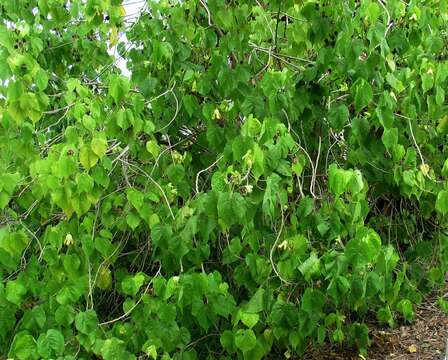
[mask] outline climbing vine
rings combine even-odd
[[[227,359],[255,359],[299,356],[325,342],[352,346],[365,356],[370,343],[368,321],[390,326],[413,321],[416,307],[428,293],[444,285],[448,264],[448,110],[445,93],[448,83],[448,1],[426,1],[188,0],[142,1],[139,14],[127,14],[121,0],[0,0],[0,354],[15,359]]]

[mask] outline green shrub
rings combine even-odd
[[[414,309],[425,295],[444,284],[448,265],[448,109],[445,96],[448,73],[448,1],[348,1],[148,0],[135,22],[126,14],[121,0],[30,0],[2,2],[0,13],[0,214],[0,353],[16,359],[134,359],[146,356],[153,359],[259,359],[303,354],[308,347],[328,342],[355,346],[365,355],[370,343],[366,319],[390,326],[414,320]],[[123,58],[131,75],[127,76],[117,64]]]

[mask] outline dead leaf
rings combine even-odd
[[[414,344],[410,345],[408,348],[408,352],[411,353],[416,353],[417,351],[417,346]]]

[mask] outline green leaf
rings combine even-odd
[[[87,335],[94,331],[97,327],[98,321],[96,312],[93,310],[86,310],[88,311],[78,313],[75,317],[75,326],[78,331],[82,333]]]
[[[78,270],[82,261],[79,258],[76,254],[68,254],[63,256],[63,263],[64,269],[66,272],[68,274],[76,277],[78,274]]]
[[[427,92],[428,91],[433,87],[434,83],[434,78],[432,74],[422,74],[422,84],[423,92]]]
[[[265,294],[265,290],[263,288],[259,288],[253,296],[248,303],[246,307],[246,311],[252,313],[257,313],[263,311],[264,307],[263,302],[263,298]]]
[[[252,328],[258,323],[259,319],[259,315],[254,313],[249,313],[241,311],[239,313],[239,317],[241,321],[245,325],[249,328]]]
[[[348,291],[350,288],[350,284],[346,277],[342,276],[338,276],[334,278],[333,278],[330,283],[327,289],[327,292],[333,299],[337,304],[344,300],[344,296]]]
[[[334,341],[338,343],[342,343],[345,337],[344,333],[341,329],[337,329],[332,333],[332,337]]]
[[[157,358],[157,350],[155,345],[151,344],[152,345],[146,345],[148,346],[144,347],[144,350],[143,350],[147,356],[153,358],[151,359],[156,360]]]
[[[258,180],[260,176],[264,174],[264,154],[260,147],[256,144],[255,145],[253,151],[253,174],[255,178],[256,182]]]
[[[394,114],[391,108],[387,106],[378,106],[375,111],[376,114],[381,124],[384,128],[390,128],[393,126],[394,120]],[[383,100],[386,101],[388,100]]]
[[[185,95],[182,100],[185,108],[187,112],[190,117],[199,109],[199,105],[197,100],[196,97],[189,95]]]
[[[221,220],[229,227],[235,223],[239,222],[243,222],[246,210],[244,198],[238,193],[230,193],[224,192],[219,194],[218,199],[217,205],[218,215],[219,219]]]
[[[0,327],[2,330],[2,332],[0,336],[0,341],[5,338],[9,333],[10,335],[10,331],[13,330],[16,323],[16,320],[14,312],[8,307],[10,306],[0,306]],[[0,290],[0,294],[1,292],[3,290]]]
[[[8,204],[11,198],[8,194],[4,192],[0,192],[0,210],[3,210]]]
[[[436,88],[436,95],[435,97],[436,103],[438,106],[442,106],[445,102],[445,91],[442,87],[438,86]]]
[[[30,335],[25,332],[20,332],[15,335],[11,345],[8,357],[12,358],[16,358],[20,360],[38,359],[36,344],[35,339]]]
[[[331,164],[328,171],[329,185],[329,190],[337,197],[343,194],[348,188],[349,183],[351,182],[354,174],[350,171],[338,168],[336,164]]]
[[[259,120],[255,118],[251,115],[249,115],[245,121],[241,129],[241,132],[243,136],[255,137],[258,136],[261,130],[261,124]]]
[[[105,154],[108,146],[107,141],[104,137],[94,137],[91,142],[91,148],[94,154],[98,156],[100,160]]]
[[[302,312],[308,313],[309,316],[319,316],[325,304],[325,297],[323,293],[319,290],[315,289],[307,288],[302,296],[301,301],[300,308]]]
[[[373,91],[371,86],[366,80],[362,79],[357,83],[357,84],[355,88],[355,108],[357,112],[358,112],[364,108],[369,105],[373,98]]]
[[[280,184],[281,178],[275,173],[267,178],[265,194],[264,194],[262,206],[263,211],[269,218],[273,219],[275,215],[275,207],[277,203],[280,190]]]
[[[392,313],[388,305],[379,309],[377,313],[377,317],[380,322],[386,323],[391,327],[395,326],[394,325],[394,321]]]
[[[46,73],[43,69],[39,69],[39,70],[36,75],[35,81],[37,86],[40,91],[44,91],[47,87],[48,83],[48,77]]]
[[[65,347],[64,344],[64,337],[61,332],[55,329],[49,329],[46,334],[38,339],[37,346],[39,354],[44,357],[52,357],[51,354],[62,355]]]
[[[443,214],[444,214],[448,213],[448,190],[443,190],[439,192],[435,203],[435,209],[439,212]]]
[[[396,128],[385,128],[381,139],[385,147],[389,150],[393,148],[398,142],[398,129]]]
[[[126,277],[121,283],[121,287],[123,291],[126,295],[135,296],[138,292],[140,288],[143,284],[145,280],[145,275],[142,273],[138,273],[135,275]]]
[[[367,12],[367,16],[371,23],[374,23],[378,18],[381,13],[381,9],[379,5],[375,2],[371,2],[368,6],[367,9],[366,14]]]
[[[130,89],[130,84],[128,79],[122,76],[116,75],[111,75],[109,79],[109,94],[115,101],[117,103],[127,95]]]
[[[155,132],[155,127],[154,123],[150,120],[146,120],[144,123],[144,125],[143,129],[146,134],[149,135],[153,134],[154,130]]]
[[[219,193],[217,205],[218,216],[220,220],[222,220],[227,226],[231,226],[234,222],[232,206],[232,197],[231,193],[225,192],[221,192],[223,193]]]
[[[437,304],[442,311],[446,314],[448,314],[448,301],[441,297],[440,296],[437,300]]]
[[[111,272],[109,268],[105,266],[102,266],[99,273],[98,280],[96,284],[97,287],[103,290],[105,290],[111,287],[112,283],[112,276]]]
[[[441,174],[442,172],[442,176],[448,177],[448,157],[445,161],[443,166],[442,169]]]
[[[93,152],[91,148],[86,145],[83,145],[80,150],[79,153],[79,160],[81,164],[84,168],[88,170],[94,166],[95,166],[99,159],[97,155]]]
[[[136,189],[132,188],[130,188],[126,190],[126,192],[127,198],[131,204],[136,208],[134,209],[140,210],[142,207],[144,203],[144,194]]]
[[[0,228],[0,248],[8,252],[11,256],[16,257],[21,256],[23,252],[29,244],[30,240],[23,231],[14,232],[10,232],[8,228]]]
[[[415,172],[412,170],[405,170],[403,173],[403,182],[407,185],[411,187],[414,187],[416,184]]]
[[[415,315],[411,301],[407,299],[401,299],[397,304],[397,310],[402,314],[404,319],[409,322],[410,322],[414,319]]]
[[[402,82],[403,81],[398,80],[392,73],[388,73],[386,76],[386,80],[391,87],[398,93],[402,92],[405,88]]]
[[[300,264],[298,268],[299,270],[307,281],[310,281],[313,276],[320,273],[320,261],[316,254],[313,252],[304,262]]]
[[[88,115],[84,115],[82,118],[82,123],[84,127],[88,130],[92,132],[94,131],[96,127],[96,123],[95,119]]]
[[[345,251],[346,256],[350,259],[355,266],[363,267],[369,263],[374,263],[380,252],[381,246],[381,239],[377,233],[373,229],[365,228],[361,228],[357,233],[354,239],[349,240],[346,246]]]
[[[439,119],[439,122],[437,126],[437,130],[439,134],[443,135],[448,134],[448,116],[446,115]]]
[[[220,342],[223,347],[230,353],[234,353],[236,351],[235,338],[233,333],[229,330],[225,330],[221,335],[220,338]]]
[[[238,193],[233,193],[232,198],[232,210],[235,217],[236,222],[243,224],[244,222],[246,211],[246,202],[242,195]]]
[[[92,190],[94,186],[94,180],[88,174],[84,173],[78,173],[76,176],[75,181],[78,187],[78,191],[81,192],[90,193]]]
[[[74,303],[81,296],[80,289],[73,286],[63,286],[58,293],[56,297],[57,302],[62,305],[67,305],[71,303]]]
[[[140,223],[140,217],[132,212],[129,212],[126,217],[126,221],[129,226],[132,230],[135,230],[138,226]]]
[[[243,330],[241,329],[236,332],[234,339],[236,347],[242,351],[245,352],[252,350],[256,345],[256,337],[253,331],[249,329],[247,330]]]
[[[300,177],[302,173],[306,163],[306,160],[304,155],[299,155],[296,162],[293,162],[292,167],[292,169],[297,177]]]
[[[328,115],[328,119],[331,126],[335,131],[339,131],[343,129],[344,125],[348,124],[349,116],[349,112],[347,106],[343,105],[339,105],[339,106],[331,108],[331,109]]]
[[[27,292],[27,288],[18,280],[11,280],[13,281],[8,281],[6,285],[6,300],[7,300],[12,303],[18,305],[19,307],[21,303],[23,298],[26,294]]]
[[[90,358],[135,360],[140,355],[156,359],[194,360],[201,357],[252,360],[303,355],[308,346],[329,340],[365,355],[369,342],[368,317],[373,311],[385,324],[412,319],[423,292],[444,284],[447,265],[446,219],[448,212],[447,110],[446,9],[445,1],[224,1],[141,1],[141,14],[126,13],[122,0],[2,0],[0,8],[0,276],[0,357],[52,359]],[[295,285],[283,287],[274,270]]]
[[[146,149],[153,157],[155,159],[157,158],[160,152],[160,147],[156,141],[155,140],[151,140],[146,142]]]
[[[128,117],[126,111],[123,109],[119,109],[117,113],[116,114],[116,122],[119,127],[124,131],[125,131],[130,127],[130,123],[128,121]]]
[[[66,305],[62,305],[57,308],[57,309],[55,313],[55,319],[58,324],[62,326],[68,326],[73,322],[75,318],[75,314],[74,309],[70,306]]]
[[[120,339],[113,337],[114,338],[107,339],[103,342],[100,351],[102,356],[104,360],[112,360],[124,358],[129,358],[129,354],[125,350],[124,341]]]
[[[216,15],[216,19],[219,26],[225,30],[230,30],[233,24],[233,20],[232,11],[218,10],[217,14]]]

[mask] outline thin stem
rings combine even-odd
[[[154,278],[155,278],[160,275],[161,267],[161,263],[157,272],[151,279],[148,283],[143,293],[137,302],[127,311],[122,315],[114,319],[104,322],[100,323],[99,326],[103,326],[111,324],[124,319],[128,317],[133,310],[139,305],[143,298],[143,297],[146,293],[153,282]]]
[[[179,110],[180,108],[178,99],[174,91],[173,91],[175,84],[175,82],[169,92],[171,92],[174,97],[176,104],[176,108],[175,113],[172,118],[166,125],[159,129],[155,131],[157,133],[162,131],[169,127],[176,118],[179,112]]]
[[[196,194],[200,193],[199,192],[199,188],[198,184],[199,182],[199,178],[200,174],[211,169],[213,167],[223,158],[223,155],[220,155],[217,160],[212,163],[211,165],[204,169],[203,169],[197,173],[195,185],[196,190]]]
[[[284,283],[288,285],[294,284],[290,282],[282,277],[278,271],[274,262],[273,257],[274,250],[277,246],[277,244],[281,236],[284,226],[284,217],[283,210],[280,203],[281,211],[281,223],[280,228],[273,245],[272,246],[270,250],[270,256],[269,256],[272,268],[278,278]]]
[[[170,215],[174,221],[175,217],[172,210],[168,199],[164,191],[160,185],[151,177],[151,175],[146,172],[138,166],[134,164],[130,163],[125,160],[122,159],[121,161],[131,167],[133,167],[139,171],[145,176],[158,188],[162,195],[167,205],[170,212]]]

